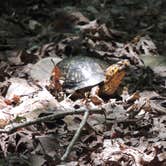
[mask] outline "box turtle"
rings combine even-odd
[[[127,65],[128,67],[128,62],[127,60],[121,61],[119,63],[112,65],[109,67],[110,64],[100,59],[86,56],[74,56],[72,57],[66,58],[59,62],[55,67],[52,73],[52,82],[54,83],[55,89],[61,91],[59,90],[66,89],[64,90],[73,92],[74,91],[92,87],[101,83],[102,83],[102,90],[105,93],[111,94],[112,93],[116,90],[125,74],[124,74],[123,70]],[[113,82],[113,86],[112,87],[111,82]]]

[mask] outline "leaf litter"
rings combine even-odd
[[[165,130],[166,112],[166,93],[164,67],[161,74],[145,67],[144,63],[140,56],[159,56],[155,44],[149,36],[137,36],[129,42],[122,42],[117,40],[126,33],[114,30],[105,24],[96,19],[91,21],[79,11],[72,13],[62,11],[53,14],[56,18],[52,24],[37,34],[37,39],[41,39],[45,36],[56,40],[47,43],[43,43],[39,46],[21,51],[16,53],[14,58],[8,54],[7,59],[1,59],[0,64],[1,73],[0,76],[0,90],[1,94],[0,99],[0,137],[1,157],[9,165],[58,165],[62,164],[67,165],[138,165],[136,166],[160,164],[164,166],[166,158],[165,152],[166,146],[165,142],[166,136]],[[50,79],[53,68],[55,67],[51,60],[56,64],[62,59],[72,54],[75,55],[85,53],[90,56],[103,59],[111,64],[126,59],[130,61],[130,69],[126,71],[124,79],[121,81],[121,76],[117,76],[112,84],[117,88],[117,83],[121,85],[118,88],[114,89],[110,96],[98,96],[96,88],[89,96],[86,92],[83,98],[78,95],[73,98],[64,91],[58,92],[58,98],[53,85],[50,87]],[[32,31],[36,30],[36,26],[42,26],[36,21],[30,20],[28,29]],[[80,132],[68,154],[69,146],[80,127]],[[87,110],[91,110],[82,128],[80,126]],[[65,25],[61,18],[68,18]],[[73,28],[79,31],[73,34]],[[67,151],[67,158],[64,157]],[[53,117],[50,116],[58,113]],[[52,118],[44,118],[49,116]]]

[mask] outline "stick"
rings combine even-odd
[[[10,134],[14,132],[18,129],[29,126],[35,124],[50,120],[54,120],[56,117],[56,119],[58,118],[62,118],[68,115],[81,114],[85,112],[86,110],[85,108],[75,109],[74,108],[70,110],[65,110],[61,108],[57,110],[55,110],[55,112],[51,115],[50,115],[42,117],[26,122],[20,124],[14,125],[11,127],[4,129],[0,129],[0,133],[5,133]],[[102,108],[98,108],[96,109],[90,109],[89,112],[90,113],[103,114],[103,110]]]
[[[65,161],[66,160],[74,145],[80,135],[81,132],[87,121],[89,114],[89,110],[86,110],[84,114],[84,116],[80,124],[80,125],[71,141],[66,150],[64,154],[61,159],[61,161]]]

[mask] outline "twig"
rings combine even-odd
[[[61,161],[65,161],[67,158],[72,149],[80,134],[87,121],[89,114],[89,110],[86,110],[84,114],[84,116],[80,124],[80,125],[75,134],[67,148],[63,156],[62,155]]]
[[[0,129],[0,133],[5,133],[10,134],[14,132],[18,129],[29,126],[35,124],[50,120],[54,120],[56,118],[60,118],[64,117],[68,115],[80,114],[84,113],[86,109],[85,108],[75,109],[74,108],[70,110],[66,110],[63,108],[58,109],[60,110],[55,110],[55,112],[51,115],[46,116],[38,118],[37,119],[26,122],[19,124],[15,125],[11,125],[13,126],[5,129]],[[101,108],[96,108],[98,109],[91,109],[90,108],[89,113],[91,113],[103,114],[103,112]]]

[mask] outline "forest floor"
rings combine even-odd
[[[114,15],[111,14],[105,4],[78,6],[82,4],[73,5],[53,4],[53,2],[29,3],[24,2],[22,5],[18,0],[19,4],[14,4],[8,8],[1,9],[0,28],[0,126],[0,165],[32,165],[36,166],[47,165],[51,166],[58,165],[122,165],[141,166],[166,165],[166,58],[160,55],[165,45],[158,39],[153,39],[150,30],[154,29],[154,25],[149,25],[136,33],[136,28],[130,35],[131,27],[129,31],[121,26],[124,18],[120,17],[122,22],[110,21]],[[116,72],[112,74],[111,82],[114,93],[107,96],[95,94],[90,94],[90,89],[82,96],[77,95],[72,97],[66,93],[65,89],[59,89],[55,81],[59,81],[58,73],[56,66],[57,63],[65,58],[78,55],[87,56],[93,58],[97,58],[101,61],[105,61],[113,68],[112,64],[117,64],[125,59],[130,63],[128,70],[124,71],[125,75],[123,79]],[[141,19],[143,20],[141,25],[145,25],[146,19]],[[119,70],[118,64],[116,69]],[[116,86],[117,82],[120,86]]]

